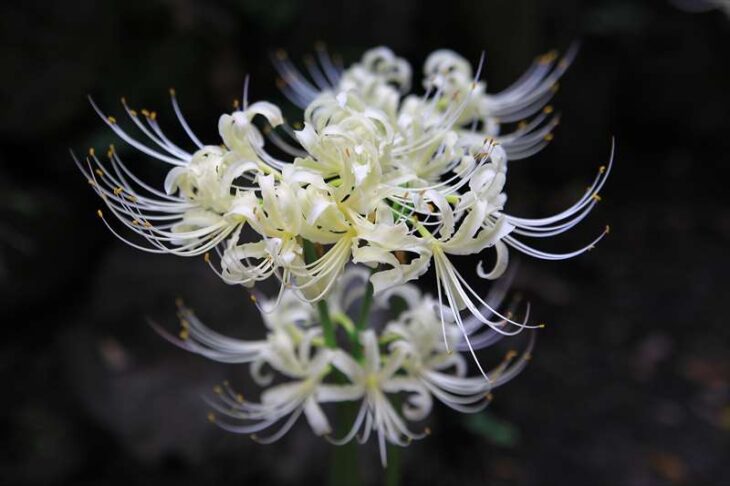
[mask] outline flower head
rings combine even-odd
[[[258,401],[246,398],[227,382],[217,386],[207,400],[213,410],[209,418],[227,431],[253,435],[259,442],[268,443],[281,438],[303,414],[315,434],[326,437],[332,443],[343,444],[357,438],[363,444],[373,434],[377,437],[382,461],[385,466],[387,444],[404,446],[429,434],[429,428],[420,425],[431,414],[434,399],[461,413],[478,413],[492,401],[492,390],[508,381],[523,369],[530,357],[533,340],[521,354],[510,350],[498,366],[486,373],[487,379],[480,375],[470,375],[468,365],[462,354],[451,351],[441,338],[440,312],[446,314],[446,337],[452,350],[465,340],[448,309],[410,283],[395,287],[374,300],[371,314],[386,319],[379,323],[375,317],[368,323],[370,327],[362,330],[353,327],[353,317],[361,305],[368,273],[361,268],[349,267],[339,279],[337,289],[326,298],[333,317],[354,340],[334,348],[326,347],[322,337],[322,324],[309,305],[296,298],[297,290],[286,289],[272,314],[263,314],[268,336],[261,341],[247,341],[224,336],[207,327],[186,307],[180,302],[181,333],[175,336],[156,326],[167,339],[187,350],[224,363],[249,364],[253,380],[264,388]],[[346,402],[359,403],[357,414],[345,432],[335,433],[325,412],[325,404],[342,404]],[[500,307],[503,293],[500,289],[491,296],[493,306]],[[391,303],[395,298],[401,302],[403,310],[393,316]],[[485,348],[495,343],[498,339],[482,340],[480,347]],[[343,379],[335,378],[335,369]]]
[[[573,45],[562,59],[552,52],[539,57],[519,80],[501,93],[489,94],[481,77],[483,58],[475,70],[466,59],[449,50],[434,51],[423,64],[424,94],[408,94],[411,84],[411,66],[384,46],[366,52],[360,61],[344,70],[321,49],[306,64],[309,77],[301,73],[283,52],[275,60],[284,94],[304,109],[302,124],[297,130],[284,122],[279,108],[265,100],[249,104],[247,99],[231,113],[221,115],[218,125],[220,142],[203,146],[182,115],[175,93],[171,91],[173,111],[196,149],[190,153],[172,142],[161,129],[154,112],[132,110],[124,100],[122,105],[132,124],[149,140],[146,144],[134,138],[113,117],[104,115],[92,101],[93,107],[120,138],[149,157],[170,165],[162,191],[144,182],[123,163],[112,147],[108,154],[110,169],[91,151],[84,165],[77,159],[78,166],[117,219],[139,242],[118,231],[99,213],[113,232],[134,246],[148,251],[186,256],[202,255],[226,283],[253,287],[259,282],[274,278],[280,282],[280,297],[288,288],[307,303],[326,301],[349,262],[372,268],[369,280],[377,296],[423,275],[432,265],[435,270],[441,330],[445,338],[452,320],[473,355],[471,323],[477,322],[505,336],[539,326],[499,311],[471,286],[452,261],[455,256],[481,254],[493,247],[497,259],[491,269],[476,267],[477,276],[491,281],[500,277],[508,266],[510,248],[540,259],[559,260],[583,254],[608,233],[608,228],[585,247],[563,253],[549,253],[528,245],[523,239],[549,237],[563,233],[582,221],[600,199],[599,193],[610,173],[613,155],[584,194],[569,208],[549,218],[518,217],[506,211],[508,162],[534,155],[550,141],[558,120],[548,102],[557,89],[557,83],[571,63],[577,48]],[[267,150],[267,140],[289,156],[282,160]],[[513,131],[505,131],[502,124],[521,121]],[[308,244],[314,244],[314,251],[307,255]]]

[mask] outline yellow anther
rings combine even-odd
[[[88,152],[91,157],[94,157],[95,155],[95,150],[92,146],[91,148],[89,148]]]
[[[538,62],[542,64],[546,64],[552,62],[557,57],[557,53],[553,50],[549,51],[549,52],[542,55],[538,57]]]
[[[180,319],[180,324],[181,328],[185,329],[189,329],[189,325],[190,326],[188,321],[184,319]]]
[[[120,194],[123,192],[123,188],[122,187],[118,187],[113,190],[114,195],[118,196]]]
[[[430,435],[432,432],[430,428],[431,427],[427,427],[424,430],[424,432],[426,435]]]
[[[172,86],[170,89],[169,87],[169,92],[170,96],[175,97],[176,95],[176,91]]]
[[[146,109],[142,109],[141,112],[143,116],[148,117],[150,116],[150,112]]]
[[[107,117],[107,121],[111,124],[116,124],[116,120],[115,117],[114,117],[110,115],[110,116]]]
[[[541,323],[537,325],[537,328],[545,328],[546,326],[546,324],[545,323]]]
[[[213,390],[215,394],[220,395],[223,393],[223,388],[219,385],[215,385],[217,386],[214,386]]]
[[[347,158],[348,156],[348,159],[351,155],[351,153],[348,147],[345,147],[344,151]]]
[[[523,120],[524,121],[520,121],[517,126],[519,128],[517,129],[522,129],[526,128],[528,124],[527,122]]]
[[[136,110],[132,109],[130,109],[129,112],[130,115],[133,116],[137,116],[137,114]]]
[[[236,401],[239,403],[243,403],[245,401],[243,395],[240,393],[239,392],[236,396]]]
[[[149,118],[154,121],[155,120],[157,115],[156,112],[152,111],[150,114]]]
[[[257,299],[255,295],[254,294],[250,294],[250,298],[251,302],[256,303],[257,301]]]
[[[214,413],[210,412],[207,416],[209,422],[213,423],[216,421],[216,417]]]
[[[125,194],[125,196],[129,201],[134,203],[138,201],[137,200],[136,196],[129,194]]]
[[[87,181],[90,185],[94,186],[92,185],[95,185],[95,183],[92,179],[88,179]]]
[[[490,392],[485,394],[485,397],[488,401],[492,401],[494,399],[494,395]]]
[[[133,219],[131,223],[136,226],[140,224],[140,221],[136,219]]]
[[[530,353],[526,353],[523,357],[523,360],[526,361],[530,361],[532,359],[532,355]]]
[[[122,104],[126,106],[127,102],[125,97],[121,97],[120,100]]]
[[[238,99],[234,99],[232,103],[233,108],[237,110],[239,108],[240,104],[239,100]]]
[[[593,199],[597,202],[600,202],[602,199],[600,195],[596,193],[597,194],[593,194],[592,199]]]
[[[103,219],[103,213],[101,209],[98,209],[97,212],[98,217]]]
[[[553,106],[552,105],[548,105],[544,107],[543,111],[545,114],[549,114],[553,112],[554,110]]]
[[[406,253],[402,250],[396,250],[395,255],[400,264],[404,265],[407,264],[407,258]]]
[[[556,93],[559,89],[559,83],[555,83],[550,89],[552,93]]]
[[[180,330],[179,335],[180,339],[185,340],[187,340],[189,337],[189,330],[185,328],[184,328]]]
[[[145,221],[143,224],[143,226],[147,228],[151,228],[152,226],[152,225],[149,221]]]
[[[204,260],[206,263],[210,263],[210,254],[211,253],[207,252],[204,255]]]
[[[603,174],[606,170],[606,166],[603,166],[603,165],[599,167],[599,174]]]
[[[554,139],[554,135],[552,133],[548,133],[548,134],[544,136],[544,140],[548,142],[552,141]]]
[[[515,350],[509,350],[506,355],[505,358],[505,360],[511,360],[518,356],[519,353]]]
[[[96,170],[95,168],[95,172],[99,177],[103,177],[105,175],[103,171],[102,170],[97,168]]]
[[[605,234],[609,234],[610,232],[610,225],[606,225],[605,230]]]

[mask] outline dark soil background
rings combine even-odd
[[[273,99],[294,112],[276,91],[269,55],[279,46],[299,58],[322,40],[351,63],[368,47],[385,44],[413,62],[416,72],[430,50],[450,46],[474,61],[484,49],[490,92],[508,86],[540,53],[581,40],[579,57],[564,78],[554,104],[563,116],[553,144],[539,155],[510,164],[509,209],[515,214],[540,216],[559,210],[579,195],[609,154],[611,135],[617,140],[617,164],[594,215],[569,234],[541,248],[570,249],[587,242],[609,222],[613,231],[594,251],[573,260],[553,263],[522,258],[514,287],[532,302],[534,315],[549,324],[540,334],[533,361],[521,376],[496,393],[495,403],[482,415],[466,418],[439,406],[429,421],[434,435],[402,451],[403,484],[474,485],[730,485],[730,367],[728,327],[730,212],[726,189],[730,148],[730,20],[722,12],[688,13],[665,1],[563,1],[513,0],[428,3],[416,0],[195,2],[191,0],[95,1],[8,1],[0,5],[0,306],[4,336],[0,343],[0,373],[2,378],[0,480],[4,484],[321,484],[326,477],[330,447],[301,424],[276,445],[262,446],[209,425],[200,395],[224,378],[246,375],[246,369],[213,364],[168,345],[146,325],[147,316],[173,326],[175,297],[181,296],[214,328],[260,337],[260,319],[242,290],[222,284],[201,261],[140,254],[112,238],[95,215],[99,203],[73,165],[67,150],[103,149],[114,139],[85,101],[89,92],[113,114],[122,112],[117,99],[124,94],[133,106],[154,108],[175,134],[175,120],[167,102],[167,88],[175,86],[189,119],[204,140],[216,140],[217,117],[239,96],[245,74],[252,74],[251,99]],[[383,477],[373,443],[361,449],[361,472],[367,484],[381,484]],[[159,176],[161,167],[139,158],[134,165],[151,177]]]

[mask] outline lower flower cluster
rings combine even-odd
[[[463,323],[466,336],[457,324],[451,309],[409,283],[395,287],[374,297],[368,290],[369,270],[350,266],[340,278],[337,285],[318,312],[292,289],[285,290],[278,298],[278,306],[261,299],[258,303],[267,332],[266,339],[255,341],[240,340],[220,334],[206,326],[182,302],[178,303],[181,329],[177,337],[156,325],[157,330],[178,346],[216,361],[234,364],[248,364],[252,378],[263,390],[258,401],[247,399],[227,382],[215,387],[206,399],[212,409],[209,419],[228,431],[250,435],[260,443],[270,443],[280,439],[304,415],[313,432],[335,444],[344,444],[355,439],[364,444],[373,435],[377,436],[382,464],[386,465],[386,444],[404,446],[429,434],[429,429],[421,424],[432,411],[434,399],[459,412],[472,413],[482,410],[491,402],[493,389],[507,382],[523,369],[530,358],[534,336],[523,352],[510,351],[494,369],[470,376],[466,359],[458,351],[468,350],[467,338],[475,349],[485,348],[498,342],[504,335],[493,330],[484,330],[479,321],[466,319]],[[334,431],[325,409],[327,404],[341,404],[357,402],[357,412],[347,430]],[[488,300],[492,308],[500,307],[505,288],[497,287]],[[342,329],[333,345],[325,337],[327,325],[334,325]]]

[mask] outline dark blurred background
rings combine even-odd
[[[468,418],[438,406],[430,421],[433,435],[402,452],[403,484],[472,485],[730,485],[730,365],[727,315],[730,229],[726,166],[730,163],[730,20],[721,12],[689,13],[666,1],[569,1],[507,0],[426,3],[418,0],[300,1],[247,0],[212,3],[187,0],[107,1],[5,1],[0,6],[0,304],[5,339],[0,340],[0,371],[2,378],[0,481],[4,484],[319,484],[325,479],[330,448],[302,423],[275,446],[262,446],[209,425],[200,395],[225,378],[238,379],[247,369],[216,365],[168,345],[146,325],[146,317],[174,325],[174,298],[181,295],[214,329],[261,337],[260,319],[242,290],[223,285],[201,261],[142,254],[113,239],[95,215],[99,203],[71,162],[67,149],[104,151],[113,138],[84,99],[90,92],[110,113],[121,114],[118,98],[125,95],[133,107],[156,109],[163,125],[176,130],[166,91],[174,85],[191,124],[204,140],[216,142],[217,118],[240,93],[245,74],[252,75],[251,98],[279,101],[293,120],[297,114],[276,90],[270,52],[281,46],[297,59],[323,40],[349,64],[369,47],[384,44],[412,62],[417,73],[430,50],[449,46],[475,61],[484,49],[489,91],[503,89],[524,71],[537,54],[582,40],[579,56],[563,80],[554,104],[564,117],[552,145],[537,156],[510,164],[509,208],[514,214],[543,216],[561,209],[580,194],[609,155],[611,135],[617,138],[616,168],[592,217],[569,234],[540,248],[569,250],[588,241],[610,222],[612,233],[594,251],[570,261],[553,263],[523,258],[514,286],[532,302],[534,315],[547,322],[529,368],[499,392],[486,413]],[[379,484],[383,477],[373,443],[361,449],[361,471],[367,484]],[[137,157],[133,166],[149,176],[161,175],[161,167]]]

